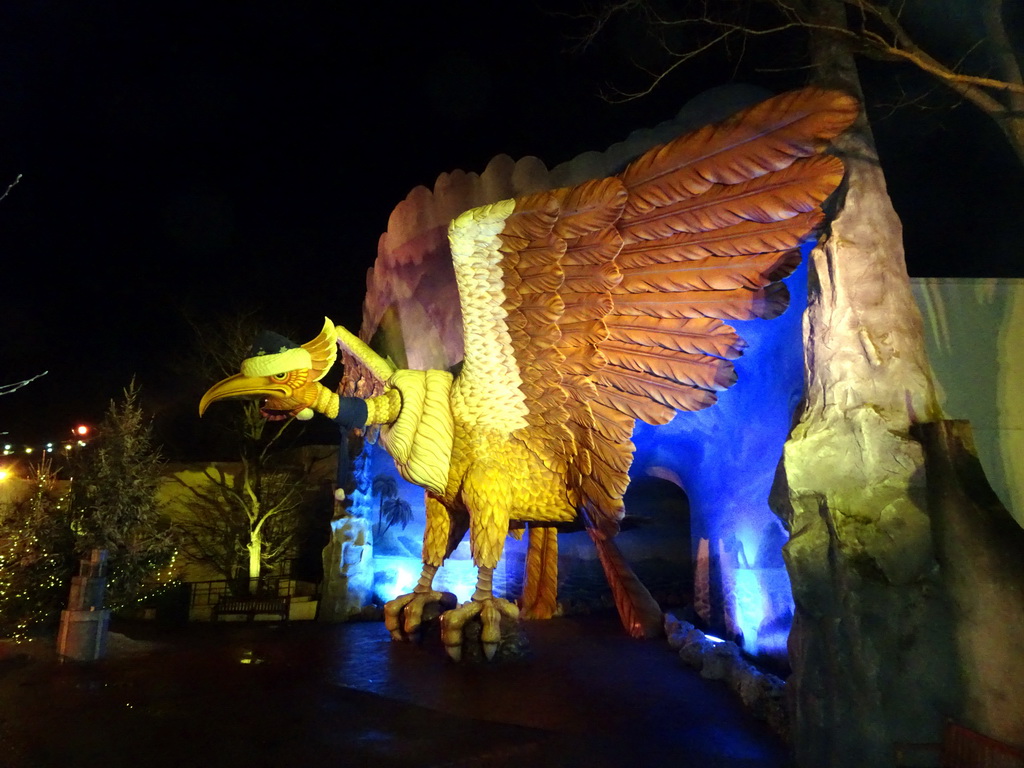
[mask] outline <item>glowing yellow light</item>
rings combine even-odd
[[[0,468],[0,482],[7,480],[11,475],[9,468]]]

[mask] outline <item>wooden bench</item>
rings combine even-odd
[[[989,737],[948,720],[943,730],[941,742],[937,744],[917,744],[903,743],[895,745],[896,766],[924,765],[921,763],[906,763],[907,755],[915,752],[926,751],[938,754],[938,768],[1024,768],[1024,751]]]
[[[248,621],[253,621],[258,614],[273,614],[278,616],[280,620],[287,621],[289,617],[290,598],[277,596],[267,597],[232,597],[222,596],[214,606],[213,617],[215,621],[222,616],[231,615],[245,615]]]

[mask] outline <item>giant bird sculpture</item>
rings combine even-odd
[[[266,411],[305,419],[318,411],[347,429],[381,424],[380,437],[402,476],[427,490],[422,574],[414,590],[386,605],[386,625],[397,640],[415,634],[427,604],[443,603],[442,634],[452,656],[459,657],[466,620],[479,615],[485,652],[490,658],[499,642],[501,617],[550,616],[555,608],[558,525],[577,522],[589,529],[608,572],[618,568],[611,539],[618,530],[633,452],[631,437],[635,419],[664,425],[680,410],[704,409],[735,381],[732,361],[745,345],[726,321],[777,317],[789,299],[781,280],[799,264],[799,246],[815,233],[823,219],[822,204],[843,179],[842,162],[822,152],[857,117],[857,101],[840,92],[809,88],[780,95],[646,152],[617,175],[472,208],[452,220],[447,231],[463,320],[464,359],[458,371],[398,369],[349,331],[328,321],[319,337],[301,347],[274,336],[262,338],[238,374],[215,385],[203,397],[199,411],[226,397],[264,397]],[[519,532],[529,526],[528,574],[520,606],[492,594],[492,573],[501,558],[506,534]],[[471,601],[456,607],[432,587],[435,573],[467,533],[479,578]],[[338,345],[377,382],[380,395],[366,399],[341,397],[317,382],[335,362]],[[642,598],[627,583],[615,597],[625,624],[636,635],[650,630]]]

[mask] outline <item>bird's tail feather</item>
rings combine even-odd
[[[663,635],[663,613],[657,602],[637,576],[610,537],[602,537],[587,520],[587,530],[597,549],[599,559],[612,592],[614,601],[622,624],[631,637],[642,639],[649,639]]]

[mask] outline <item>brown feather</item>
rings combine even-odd
[[[526,275],[519,273],[520,281],[516,287],[521,295],[532,294],[553,294],[561,287],[563,280],[563,272],[556,262],[545,271],[535,270]]]
[[[690,291],[679,294],[643,293],[630,294],[627,302],[616,302],[615,311],[621,314],[631,314],[678,318],[704,317],[737,320],[748,320],[758,318],[771,319],[782,313],[788,304],[788,290],[783,283],[776,283],[759,290],[737,289],[726,291]]]
[[[588,321],[573,323],[560,323],[559,326],[562,336],[560,347],[570,347],[582,345],[596,345],[608,338],[608,329],[605,324],[599,321]]]
[[[608,229],[619,219],[627,198],[627,192],[619,179],[611,177],[586,182],[574,188],[559,190],[561,206],[561,214],[553,230],[556,236],[567,240]]]
[[[738,184],[710,186],[700,197],[668,201],[656,208],[647,209],[643,214],[624,216],[618,227],[626,244],[642,240],[657,240],[683,232],[702,232],[719,229],[746,221],[765,223],[786,219],[812,210],[831,194],[842,179],[843,167],[838,158],[819,156],[792,165],[768,176],[758,177]]]
[[[573,433],[577,437],[580,448],[585,449],[588,454],[594,449],[594,435],[596,426],[592,409],[587,402],[573,404],[567,409],[568,417],[568,425]]]
[[[565,297],[564,309],[560,323],[574,323],[601,319],[613,310],[614,304],[610,295],[604,294],[580,294]]]
[[[580,266],[565,266],[564,275],[566,283],[565,290],[571,293],[595,293],[606,292],[618,285],[622,278],[622,274],[613,261],[603,264]]]
[[[552,191],[545,191],[516,200],[515,211],[505,221],[502,233],[503,238],[522,238],[528,241],[535,241],[543,239],[549,235],[557,220],[559,212],[558,199]]]
[[[518,259],[516,263],[517,268],[524,277],[535,274],[552,265],[559,264],[566,249],[565,241],[552,237],[537,241],[530,241],[529,245],[516,252]]]
[[[624,246],[616,261],[619,267],[624,269],[651,264],[701,259],[710,256],[731,256],[797,249],[819,226],[825,214],[818,208],[791,218],[769,223],[746,221],[724,228],[707,232],[681,233],[655,241],[636,241]]]
[[[622,238],[616,230],[611,229],[596,233],[592,233],[568,242],[566,252],[563,258],[563,265],[577,265],[600,264],[610,262],[618,255],[622,248],[623,244]]]
[[[586,411],[592,412],[591,401],[596,397],[596,387],[592,378],[575,375],[568,375],[563,379],[562,386],[570,399],[582,406],[587,406]]]
[[[670,422],[676,413],[675,409],[656,402],[647,396],[642,396],[612,388],[599,385],[595,397],[595,402],[621,412],[633,419],[639,419],[651,424],[666,424]]]
[[[790,251],[726,257],[715,256],[679,263],[656,264],[643,267],[635,267],[625,271],[619,284],[612,289],[613,294],[636,293],[654,291],[677,293],[692,290],[728,290],[736,288],[761,288],[792,273],[800,264],[801,257],[798,251]]]
[[[611,538],[599,535],[590,525],[587,530],[595,544],[600,562],[611,590],[622,625],[630,636],[637,639],[650,639],[664,635],[664,615],[656,601],[629,565]]]
[[[596,478],[592,476],[583,476],[580,483],[582,492],[588,503],[589,507],[599,509],[604,517],[613,517],[621,520],[623,510],[622,495],[628,485],[628,478],[622,483],[616,482],[617,478],[611,476]]]
[[[547,294],[541,293],[521,294],[517,293],[517,309],[531,318],[531,325],[544,322],[553,322],[562,315],[565,310],[565,305],[561,297],[557,294]],[[550,317],[550,321],[541,319]]]
[[[503,245],[502,252],[506,254],[506,260],[514,254],[514,260],[509,263],[518,271],[525,275],[548,268],[553,264],[561,263],[565,252],[565,242],[552,236],[548,236],[541,240],[531,241],[519,238],[509,238],[503,232],[501,238]]]
[[[603,439],[595,442],[594,453],[609,469],[616,473],[627,473],[631,462],[634,448],[631,438],[635,424],[632,418],[623,412],[607,406],[597,400],[597,389],[595,384],[589,408],[594,413],[596,430]]]
[[[621,475],[627,475],[632,462],[633,446],[627,435],[624,450],[620,450],[621,442],[608,438],[594,441],[594,445],[591,450],[591,462],[595,473],[602,476]],[[629,418],[632,426],[633,419]],[[616,412],[622,414],[621,410]]]
[[[704,193],[713,183],[733,184],[785,168],[797,158],[810,156],[822,150],[828,141],[850,125],[860,111],[856,100],[844,93],[809,88],[783,94],[741,111],[722,123],[704,127],[648,152],[632,163],[620,176],[631,195],[623,213],[627,216]]]
[[[650,424],[667,424],[674,416],[676,410],[701,410],[715,402],[716,398],[710,390],[684,386],[646,375],[610,367],[603,370],[596,380],[598,401],[613,407],[615,402],[628,406],[628,412]]]
[[[646,347],[659,347],[669,350],[698,354],[706,354],[729,359],[737,358],[747,346],[734,329],[717,319],[703,317],[679,320],[668,320],[658,317],[609,315],[606,319],[608,339]]]
[[[516,326],[523,330],[540,327],[552,323],[564,314],[564,305],[558,296],[551,299],[544,296],[545,301],[530,305],[525,301],[520,305],[515,315],[510,314],[508,318],[509,327]]]
[[[596,345],[582,345],[563,350],[563,359],[559,368],[569,374],[589,375],[601,369],[606,363],[604,355]]]
[[[610,368],[602,374],[604,379],[609,379],[611,370],[620,369],[649,374],[673,382],[708,389],[723,390],[735,384],[736,376],[731,362],[722,358],[649,348],[641,350],[633,346],[610,341],[603,345],[601,351],[608,361]]]

